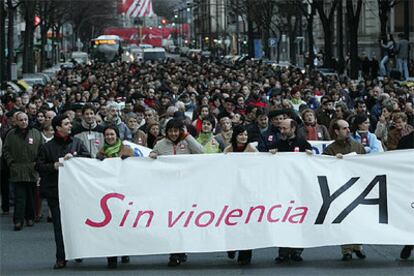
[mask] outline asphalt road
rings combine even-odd
[[[233,260],[228,259],[226,253],[220,252],[205,254],[189,254],[187,263],[175,268],[167,268],[168,255],[140,256],[133,256],[129,264],[119,264],[117,270],[106,270],[106,258],[86,259],[81,263],[69,262],[67,268],[59,271],[53,270],[55,249],[52,224],[43,221],[30,228],[25,227],[21,232],[14,232],[11,216],[1,215],[0,220],[0,248],[1,252],[0,267],[0,275],[51,275],[56,273],[60,275],[111,275],[115,274],[124,275],[180,275],[184,274],[197,275],[270,275],[274,274],[281,275],[353,275],[414,275],[414,257],[404,261],[399,260],[400,246],[389,246],[369,245],[365,246],[367,260],[359,260],[355,259],[349,262],[341,261],[340,249],[338,246],[307,249],[303,252],[304,261],[300,263],[284,264],[275,264],[273,260],[277,253],[276,248],[270,248],[254,250],[252,264],[247,267],[241,267]]]

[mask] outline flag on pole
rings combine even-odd
[[[122,2],[119,9],[121,13],[126,13],[124,14],[128,17],[150,17],[155,15],[152,6],[152,0],[122,0]]]

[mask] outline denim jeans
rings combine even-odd
[[[404,80],[407,80],[409,77],[408,64],[408,60],[406,59],[402,59],[398,58],[397,61],[397,67],[398,69],[401,73]]]
[[[387,72],[386,65],[388,64],[389,60],[389,59],[388,55],[385,55],[382,59],[380,63],[380,74],[382,77],[387,76]]]

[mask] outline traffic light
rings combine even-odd
[[[162,19],[161,22],[161,24],[165,26],[167,24],[167,20],[166,19]]]

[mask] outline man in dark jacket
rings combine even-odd
[[[281,139],[276,143],[276,149],[269,151],[273,153],[280,152],[306,152],[310,154],[312,153],[312,148],[310,144],[302,137],[298,137],[296,133],[297,127],[298,126],[296,121],[292,119],[284,119],[280,124]],[[303,260],[301,256],[304,248],[295,248],[279,247],[279,256],[274,260],[278,263],[283,263],[291,261],[299,262]]]
[[[268,151],[267,148],[265,138],[267,131],[268,133],[269,127],[269,122],[267,113],[260,108],[258,108],[256,112],[256,121],[247,125],[248,136],[249,138],[249,143],[253,142],[257,142],[258,143],[257,148],[261,151]]]
[[[75,156],[90,157],[90,155],[86,147],[81,140],[75,137],[70,137],[72,126],[69,118],[64,115],[59,115],[52,119],[52,125],[55,132],[54,139],[43,145],[40,149],[36,165],[36,169],[40,174],[44,181],[46,187],[41,187],[42,193],[47,199],[49,207],[51,211],[54,229],[56,248],[56,261],[54,269],[59,269],[64,268],[66,264],[63,240],[61,225],[59,202],[58,185],[58,174],[59,168],[63,165],[59,162],[59,158],[63,158],[67,160]]]
[[[30,227],[34,225],[34,191],[36,183],[38,179],[38,174],[35,169],[34,165],[42,140],[40,132],[36,129],[29,127],[29,120],[26,113],[18,111],[16,114],[16,123],[17,127],[13,129],[7,134],[4,145],[4,158],[10,170],[10,176],[9,181],[13,183],[15,191],[14,231],[19,231],[22,229],[24,220],[26,217],[27,225]]]
[[[407,149],[414,149],[414,132],[411,132],[411,133],[401,138],[398,144],[397,150]],[[412,250],[413,252],[414,246],[414,245],[407,245],[405,246],[404,246],[400,254],[400,258],[403,259],[408,259],[411,255]]]

